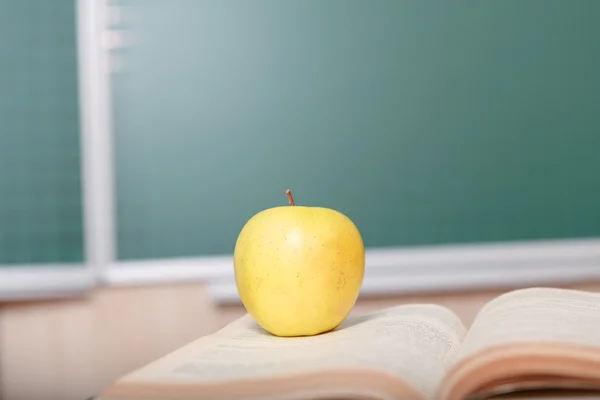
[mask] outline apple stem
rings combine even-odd
[[[295,206],[295,203],[290,189],[287,189],[286,192],[287,197],[290,205],[293,206]]]

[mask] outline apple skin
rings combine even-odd
[[[297,206],[282,206],[261,211],[250,219],[243,227],[236,242],[234,253],[234,267],[236,284],[241,300],[247,311],[262,328],[276,336],[312,336],[334,329],[346,318],[355,304],[364,278],[365,252],[362,238],[355,224],[342,213],[329,208]]]

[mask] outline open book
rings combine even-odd
[[[209,336],[204,337],[118,380],[100,396],[100,400],[149,399],[278,399],[379,399],[458,400],[484,397],[523,389],[540,388],[567,388],[600,389],[600,294],[563,289],[532,288],[507,292],[484,306],[468,331],[454,313],[440,306],[425,304],[403,305],[360,316],[350,317],[334,331],[313,337],[279,338],[266,333],[247,315]]]

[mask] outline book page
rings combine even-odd
[[[408,305],[401,306],[362,316],[349,317],[341,326],[331,332],[311,337],[283,338],[272,336],[263,330],[247,315],[217,334],[203,345],[185,348],[128,378],[132,380],[208,383],[242,379],[252,379],[339,369],[379,370],[400,377],[425,397],[431,398],[457,353],[466,330],[454,313],[442,307],[431,305]]]
[[[600,294],[565,289],[534,288],[514,291],[500,296],[486,305],[479,313],[465,338],[459,356],[460,360],[490,346],[526,341],[571,343],[577,345],[600,347]]]

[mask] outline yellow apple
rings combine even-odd
[[[346,318],[356,302],[364,278],[365,253],[363,241],[358,229],[350,219],[336,210],[319,207],[296,206],[288,189],[289,206],[274,207],[260,212],[251,218],[243,227],[236,242],[234,253],[234,267],[236,284],[241,300],[247,311],[263,329],[277,336],[308,336],[315,335],[334,329]]]

